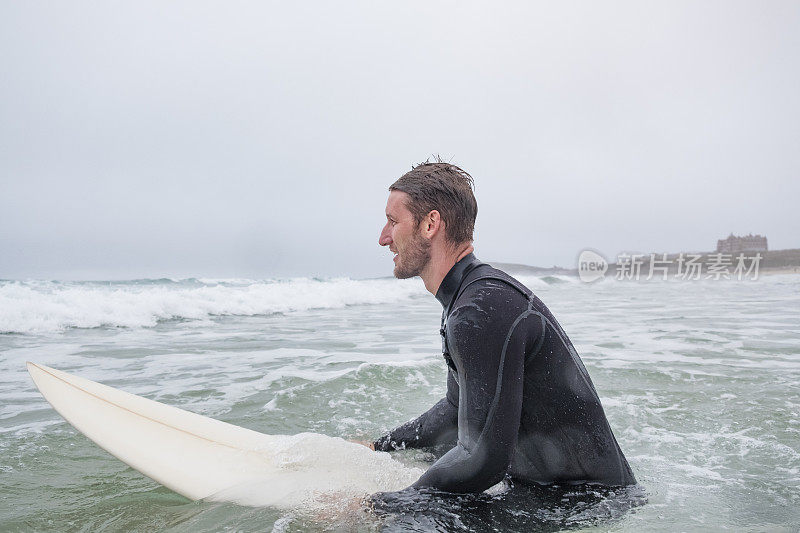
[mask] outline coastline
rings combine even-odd
[[[744,254],[749,266],[749,261],[756,253],[761,254],[762,259],[759,264],[758,275],[800,275],[800,249],[784,249],[756,252],[734,252],[726,255],[732,256],[733,266],[739,254]],[[496,262],[490,261],[488,263],[512,275],[533,275],[538,276],[557,275],[578,276],[578,268],[567,268],[558,266],[548,267],[542,267],[517,263]],[[706,272],[709,265],[713,264],[718,252],[682,252],[678,253],[667,253],[666,257],[669,264],[667,271],[671,276],[677,274],[678,257],[699,256],[698,262]],[[625,252],[631,255],[642,255],[641,269],[644,273],[649,269],[650,261],[650,253],[632,252]],[[615,272],[619,267],[619,263],[608,263],[608,272]],[[664,256],[660,253],[656,253],[656,262]]]

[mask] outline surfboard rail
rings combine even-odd
[[[339,438],[310,433],[295,435],[269,435],[177,408],[37,363],[27,362],[27,369],[40,392],[59,414],[77,430],[110,454],[136,470],[191,500],[220,499],[252,505],[296,506],[325,492],[343,492],[362,495],[378,491],[397,490],[409,485],[423,472],[419,469],[406,467],[382,452],[373,452],[365,447]]]

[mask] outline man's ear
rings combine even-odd
[[[432,238],[437,233],[443,230],[444,224],[441,218],[440,213],[436,210],[431,210],[422,221],[422,228],[424,233],[428,238]]]

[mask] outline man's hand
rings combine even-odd
[[[365,446],[374,451],[375,451],[374,444],[375,443],[365,441],[357,440],[350,440],[350,442],[352,442]]]

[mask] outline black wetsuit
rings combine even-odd
[[[503,272],[478,261],[472,253],[453,265],[435,295],[444,308],[442,322],[443,353],[449,367],[446,396],[421,416],[397,428],[374,442],[376,450],[426,447],[444,444],[456,444],[426,471],[413,487],[428,487],[451,492],[480,492],[502,480],[506,474],[520,481],[534,483],[598,483],[606,485],[630,485],[637,482],[610,428],[593,384],[572,343],[546,306],[521,283]]]

